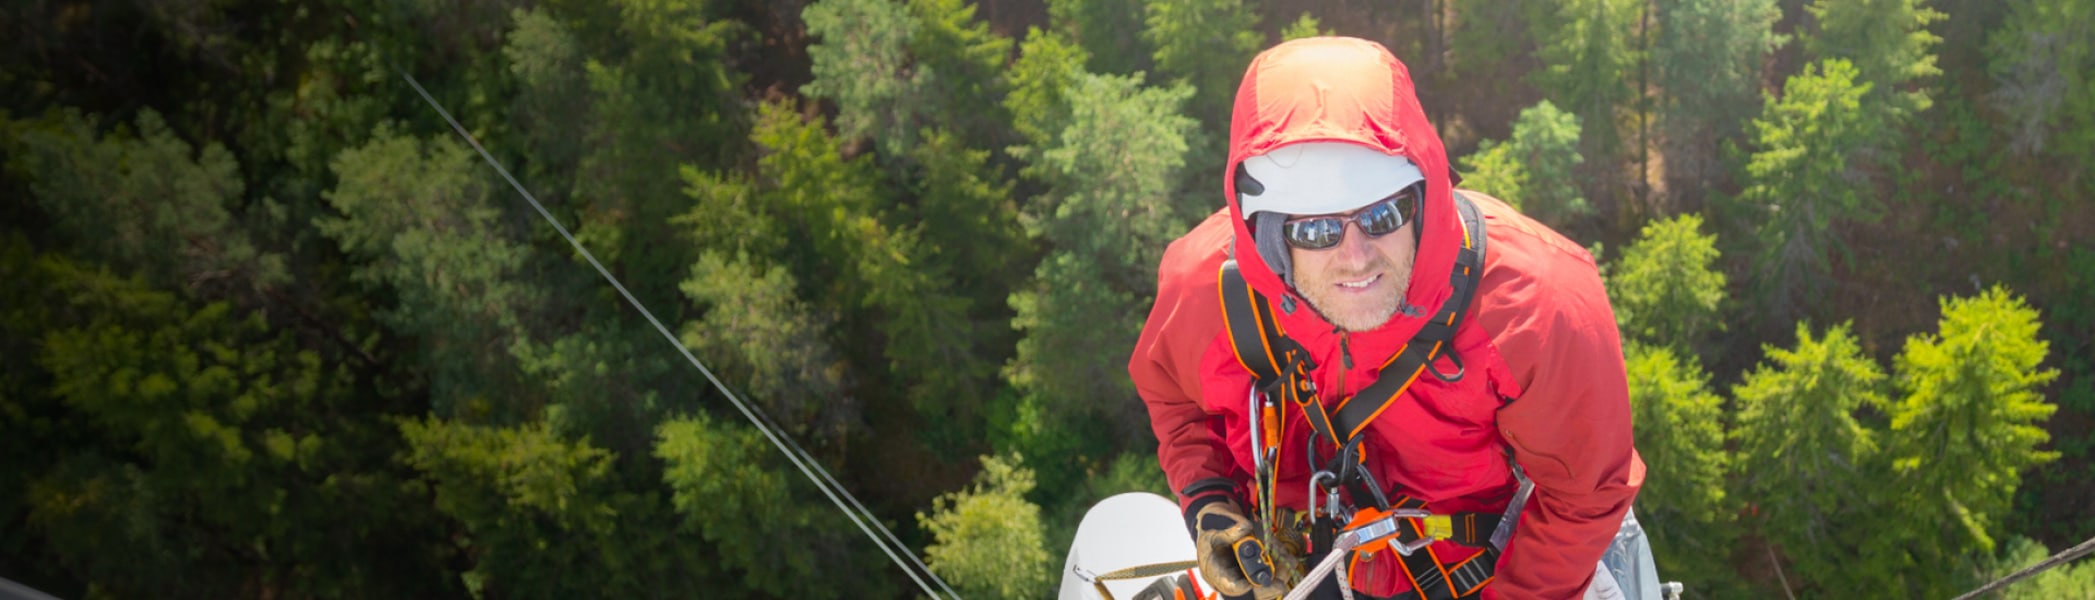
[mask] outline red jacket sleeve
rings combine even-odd
[[[1202,479],[1231,476],[1233,468],[1216,416],[1202,407],[1201,368],[1202,357],[1224,328],[1215,276],[1225,255],[1230,232],[1226,210],[1213,215],[1167,248],[1160,266],[1156,302],[1146,322],[1129,364],[1130,376],[1149,413],[1152,427],[1159,442],[1158,459],[1174,492]],[[1179,498],[1183,509],[1189,498]]]
[[[1516,461],[1536,484],[1522,515],[1486,597],[1537,598],[1579,598],[1642,484],[1644,466],[1634,449],[1626,374],[1618,331],[1596,268],[1587,252],[1519,215],[1495,215],[1490,261],[1511,267],[1487,270],[1486,291],[1479,301],[1479,324],[1494,333],[1496,347],[1521,388],[1516,397],[1499,411],[1497,424]]]

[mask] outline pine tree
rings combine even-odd
[[[1195,125],[1176,111],[1192,91],[1185,87],[1151,88],[1130,77],[1078,74],[1063,96],[1070,117],[1045,146],[1013,149],[1030,164],[1022,174],[1048,190],[1028,203],[1024,221],[1029,236],[1052,248],[1034,271],[1034,282],[1012,293],[1013,325],[1024,336],[1004,374],[1024,398],[1019,421],[1027,452],[1065,457],[1041,476],[1053,490],[1073,486],[1082,460],[1104,460],[1105,455],[1073,456],[1100,447],[1074,438],[1102,439],[1109,449],[1120,439],[1139,439],[1147,429],[1122,368],[1137,336],[1163,247],[1185,228],[1168,199],[1187,149],[1184,141]],[[1101,417],[1119,425],[1111,431],[1076,426],[1083,419]]]
[[[1721,142],[1738,137],[1758,105],[1761,64],[1770,53],[1787,41],[1771,29],[1782,14],[1773,0],[1659,0],[1654,7],[1658,23],[1657,41],[1650,50],[1653,82],[1661,95],[1657,126],[1670,193],[1697,199],[1722,174]]]
[[[1783,97],[1768,99],[1761,116],[1754,121],[1754,150],[1746,167],[1747,185],[1733,207],[1746,222],[1757,223],[1758,250],[1752,258],[1754,278],[1775,320],[1787,315],[1799,297],[1818,293],[1833,258],[1846,252],[1835,233],[1836,223],[1869,218],[1876,210],[1873,187],[1859,171],[1856,155],[1888,133],[1881,115],[1863,102],[1873,85],[1859,80],[1857,70],[1845,60],[1834,59],[1812,65],[1786,82]]]
[[[2056,409],[2039,391],[2059,373],[2043,367],[2049,345],[2040,338],[2038,312],[2000,286],[1972,298],[1943,298],[1939,332],[1909,337],[1895,362],[1896,383],[1903,396],[1887,408],[1890,424],[1885,443],[1895,473],[1900,512],[1915,524],[1891,535],[1911,538],[1911,542],[1885,549],[1908,558],[1912,564],[1968,564],[1973,556],[1992,556],[1997,550],[1996,535],[2025,472],[2059,457],[2058,452],[2042,449],[2051,440],[2043,425]],[[1921,595],[1955,595],[1967,582],[1952,571],[1916,569],[1907,574],[1908,590]]]
[[[1737,445],[1737,496],[1747,505],[1749,526],[1789,558],[1790,580],[1810,594],[1863,593],[1899,567],[1880,564],[1856,565],[1857,548],[1883,520],[1872,518],[1881,474],[1872,473],[1882,447],[1877,435],[1856,419],[1857,410],[1886,405],[1882,389],[1887,380],[1880,367],[1866,356],[1847,325],[1837,326],[1816,337],[1807,325],[1799,324],[1794,349],[1764,348],[1768,358],[1731,391],[1739,408],[1733,438]]]
[[[515,359],[531,356],[534,337],[527,327],[527,309],[538,304],[541,292],[518,276],[532,252],[504,222],[470,151],[456,144],[382,132],[374,142],[338,155],[333,164],[341,183],[324,197],[342,216],[319,218],[313,225],[358,262],[352,276],[374,292],[394,295],[396,303],[381,310],[381,320],[397,332],[418,339],[439,413],[512,419],[535,416],[544,398],[528,391]]]
[[[1548,99],[1523,111],[1513,126],[1512,137],[1504,142],[1484,141],[1476,153],[1462,159],[1463,168],[1468,172],[1464,186],[1493,195],[1545,223],[1560,226],[1594,211],[1577,185],[1578,177],[1573,170],[1586,160],[1579,150],[1582,129],[1578,116],[1558,110]]]
[[[1717,587],[1734,588],[1741,584],[1731,576],[1730,554],[1739,538],[1736,520],[1738,500],[1728,495],[1726,477],[1732,458],[1724,451],[1725,419],[1721,406],[1724,400],[1709,389],[1708,376],[1691,356],[1683,359],[1670,347],[1631,343],[1626,346],[1626,362],[1637,449],[1652,476],[1647,478],[1636,499],[1637,518],[1651,537],[1654,556],[1661,577],[1683,581],[1699,594],[1709,594]]]
[[[1687,213],[1674,218],[1647,223],[1637,238],[1609,269],[1607,286],[1611,303],[1624,338],[1647,344],[1666,346],[1685,356],[1696,356],[1702,337],[1713,331],[1725,331],[1720,305],[1726,297],[1726,274],[1713,268],[1720,255],[1714,236],[1701,233],[1702,217]]]
[[[982,456],[983,469],[969,488],[939,496],[934,502],[932,514],[917,513],[918,525],[932,534],[935,542],[924,550],[929,566],[968,597],[995,598],[1032,598],[1053,584],[1053,564],[1045,546],[1040,508],[1025,498],[1036,487],[1033,472],[1025,467],[1021,456],[1013,454],[1007,459],[997,456]]]
[[[1932,102],[1926,87],[1915,87],[1922,79],[1941,74],[1933,49],[1942,39],[1926,29],[1928,25],[1945,17],[1943,13],[1924,6],[1917,0],[1875,0],[1853,1],[1818,0],[1805,8],[1816,20],[1816,31],[1804,37],[1805,49],[1821,61],[1840,59],[1852,64],[1856,72],[1855,81],[1870,85],[1867,92],[1872,106],[1883,106],[1890,121],[1898,122],[1927,109]]]
[[[2089,93],[2095,84],[2095,52],[2080,41],[2095,33],[2095,3],[2084,0],[2014,0],[2005,24],[1993,33],[1987,48],[1988,70],[1999,84],[1989,99],[2012,126],[2013,148],[2027,155],[2052,148],[2063,155],[2079,159],[2054,165],[2061,168],[2083,168],[2095,152],[2095,94]]]

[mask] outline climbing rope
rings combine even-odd
[[[609,283],[693,366],[701,373],[791,462],[899,567],[928,597],[940,597],[925,580],[926,576],[951,598],[961,598],[851,494],[795,442],[775,429],[767,415],[739,398],[683,344],[523,186],[411,75],[401,69],[400,76],[489,164]],[[901,557],[908,556],[908,564]]]

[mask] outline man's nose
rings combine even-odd
[[[1365,265],[1373,258],[1374,251],[1371,239],[1357,222],[1350,219],[1344,221],[1341,241],[1334,251],[1338,254],[1334,257],[1340,266],[1353,267]]]

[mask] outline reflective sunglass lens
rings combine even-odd
[[[1337,244],[1343,231],[1343,222],[1336,218],[1320,218],[1286,223],[1284,234],[1288,242],[1295,247],[1314,250],[1328,248]]]
[[[1309,250],[1327,249],[1338,245],[1344,236],[1347,220],[1359,222],[1362,232],[1371,237],[1379,237],[1393,232],[1402,227],[1409,221],[1415,199],[1409,193],[1373,204],[1350,216],[1333,216],[1308,218],[1286,222],[1283,226],[1283,233],[1288,244],[1294,247]]]
[[[1359,220],[1363,231],[1371,236],[1379,236],[1387,234],[1402,226],[1403,220],[1396,209],[1393,202],[1384,202],[1372,206],[1367,213],[1361,216]]]

